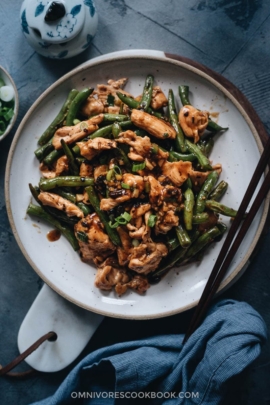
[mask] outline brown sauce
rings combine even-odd
[[[51,242],[53,242],[59,240],[60,236],[61,236],[61,232],[59,230],[55,229],[50,231],[47,233],[47,239]]]

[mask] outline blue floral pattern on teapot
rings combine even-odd
[[[30,45],[39,53],[46,57],[55,58],[66,58],[74,56],[85,50],[90,44],[96,32],[98,18],[93,0],[67,0],[61,5],[64,9],[64,13],[62,17],[50,22],[45,21],[45,16],[49,9],[55,2],[47,0],[24,0],[21,9],[21,24],[23,32]],[[58,0],[57,3],[61,2]]]

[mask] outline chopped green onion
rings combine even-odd
[[[133,239],[132,241],[132,245],[135,247],[138,247],[140,243],[141,242],[137,239]]]
[[[157,144],[153,143],[151,146],[150,152],[153,154],[157,154],[159,150],[159,146]]]
[[[148,226],[152,228],[153,226],[154,228],[157,218],[157,216],[152,214],[149,216],[148,222]]]
[[[131,216],[128,212],[124,212],[120,217],[124,218],[128,223],[130,221],[132,217]]]
[[[84,121],[82,123],[81,121],[80,128],[81,132],[82,131],[86,129],[88,129],[88,123]]]
[[[73,125],[75,125],[81,122],[79,119],[74,119],[73,121]]]
[[[147,163],[143,162],[138,164],[133,164],[132,169],[133,172],[136,172],[144,169],[146,165],[146,164]]]
[[[150,183],[149,182],[145,182],[144,189],[145,192],[148,193],[150,192]]]
[[[121,185],[122,188],[125,189],[130,189],[130,185],[126,183],[122,182]]]
[[[113,169],[115,174],[117,174],[121,175],[122,173],[122,172],[119,166],[115,165],[114,164]]]
[[[163,137],[166,138],[170,137],[169,136],[169,134],[167,133],[163,133]]]
[[[111,220],[109,223],[110,227],[112,228],[116,228],[121,225],[125,225],[130,221],[132,217],[131,216],[128,212],[124,212],[124,213],[119,216],[120,217],[115,218],[115,223],[113,224]]]
[[[107,102],[109,106],[114,106],[114,102],[115,98],[112,94],[109,94],[107,98]]]
[[[114,176],[114,169],[111,169],[107,172],[106,177],[107,182],[108,181],[112,180],[112,179]]]
[[[78,231],[76,234],[78,239],[82,241],[83,242],[87,243],[88,242],[88,238],[87,234],[81,231]]]

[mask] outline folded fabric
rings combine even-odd
[[[136,403],[143,399],[154,404],[199,404],[216,405],[221,402],[222,394],[228,380],[238,374],[256,359],[260,352],[262,343],[266,340],[266,326],[260,315],[247,303],[230,300],[224,300],[219,302],[211,308],[202,324],[189,339],[186,344],[182,345],[183,335],[163,335],[144,340],[122,343],[97,350],[90,354],[79,363],[66,378],[53,396],[44,400],[35,403],[35,405],[60,405],[79,404],[104,405]]]

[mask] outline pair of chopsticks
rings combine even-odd
[[[222,281],[229,266],[248,230],[254,218],[269,190],[270,186],[270,169],[268,172],[261,186],[248,213],[245,215],[248,206],[254,194],[260,179],[269,161],[270,153],[270,138],[269,138],[251,180],[238,210],[238,212],[229,230],[226,238],[211,273],[194,314],[192,318],[183,341],[184,344],[200,324],[206,312],[213,297],[217,291]],[[240,226],[239,232],[237,231]]]

